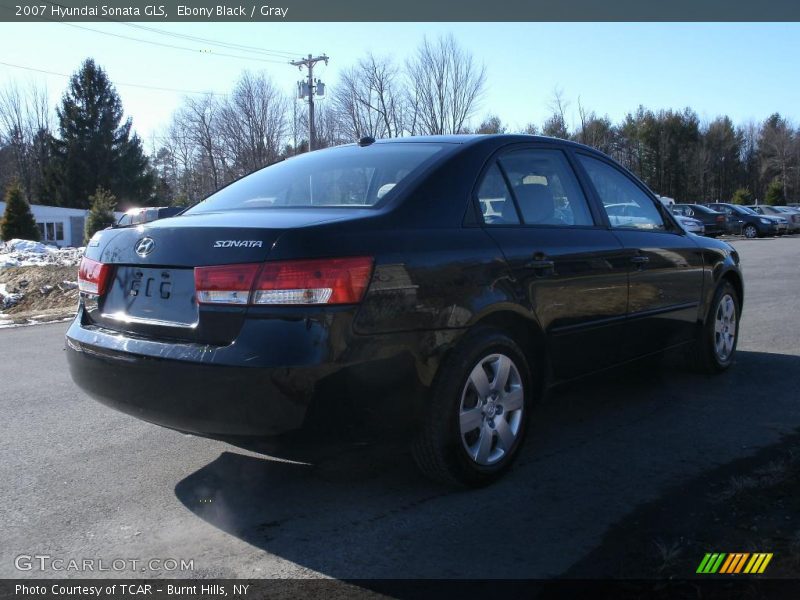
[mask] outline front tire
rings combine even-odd
[[[441,366],[413,448],[415,461],[425,475],[439,482],[464,487],[479,487],[487,485],[499,478],[511,465],[518,454],[526,433],[531,403],[532,385],[529,364],[517,343],[503,332],[489,328],[481,328],[469,334]]]
[[[714,295],[709,313],[696,338],[692,354],[692,364],[699,371],[712,374],[720,373],[728,369],[733,361],[738,341],[740,314],[740,302],[736,291],[730,282],[724,281],[717,289]]]
[[[758,230],[753,224],[749,224],[743,228],[743,234],[746,238],[751,239],[756,239],[759,235]]]

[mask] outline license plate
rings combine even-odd
[[[103,311],[104,316],[120,320],[137,321],[148,321],[186,326],[197,324],[198,314],[195,297],[193,269],[144,268],[132,266],[121,266],[116,268],[113,285],[104,302]]]

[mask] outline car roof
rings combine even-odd
[[[545,136],[522,134],[449,134],[444,135],[409,136],[405,137],[375,139],[374,144],[415,143],[439,143],[465,145],[471,145],[489,141],[503,141],[509,143],[539,143],[557,145],[565,145],[590,151],[595,154],[602,154],[595,149],[585,145],[565,139]]]

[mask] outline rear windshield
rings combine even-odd
[[[438,143],[405,143],[378,144],[368,147],[348,146],[305,154],[270,166],[243,178],[222,189],[188,210],[186,214],[231,210],[282,207],[370,207],[384,199],[405,178],[443,150],[443,146]]]

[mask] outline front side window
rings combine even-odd
[[[564,154],[560,150],[538,149],[525,149],[511,152],[501,157],[499,161],[507,176],[518,205],[524,223],[531,225],[575,226],[590,226],[594,224],[586,199]]]
[[[609,219],[611,226],[616,228],[650,230],[666,230],[663,218],[651,198],[625,174],[605,162],[586,155],[579,154],[579,159],[586,170],[602,202]]]
[[[348,146],[300,155],[260,170],[220,190],[187,211],[186,214],[246,209],[310,207],[352,207],[361,208],[373,206],[390,194],[399,183],[413,172],[417,171],[445,149],[444,144],[412,142],[374,144],[368,147]]]

